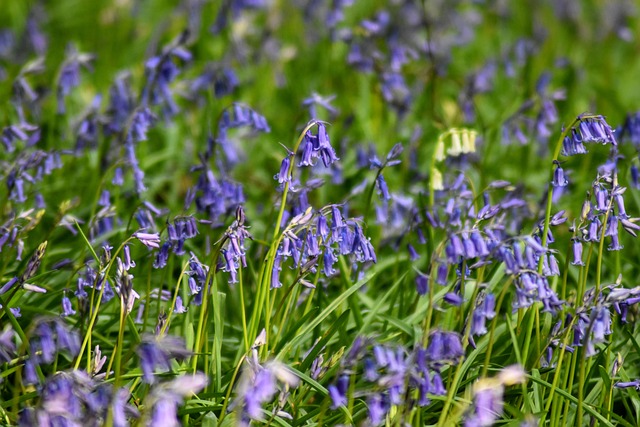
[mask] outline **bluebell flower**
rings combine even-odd
[[[36,320],[32,335],[30,341],[32,354],[38,354],[32,362],[38,364],[42,362],[47,363],[52,363],[56,355],[60,352],[66,352],[72,356],[76,356],[80,349],[79,337],[75,331],[71,331],[61,319],[51,318],[41,318]]]
[[[140,364],[143,376],[143,381],[149,384],[153,384],[156,380],[154,374],[157,369],[168,370],[171,368],[170,363],[171,359],[183,359],[191,355],[191,352],[185,348],[184,338],[165,335],[156,336],[147,334],[142,336],[141,341],[136,351],[140,359]]]
[[[158,233],[148,233],[141,231],[136,231],[132,236],[136,238],[143,244],[150,249],[155,248],[159,248],[161,240]]]
[[[252,356],[247,359],[247,368],[243,373],[238,386],[238,398],[231,404],[230,409],[237,407],[241,408],[240,420],[242,421],[242,425],[248,425],[252,419],[260,421],[263,420],[262,407],[265,403],[272,401],[275,394],[282,388],[281,395],[286,397],[286,391],[290,388],[295,388],[299,383],[298,379],[286,366],[279,362],[275,361],[268,362],[263,365],[260,364],[257,357],[257,350],[254,348]]]
[[[129,274],[125,266],[120,257],[116,258],[117,263],[115,283],[116,291],[120,297],[122,303],[126,308],[126,313],[128,314],[132,311],[135,300],[140,298],[139,294],[133,289],[133,276]]]
[[[130,253],[130,249],[129,245],[125,245],[123,249],[123,259],[124,257],[123,266],[124,270],[128,271],[130,269],[136,266],[136,262],[132,260]]]
[[[369,412],[369,419],[372,425],[377,425],[381,424],[384,420],[388,411],[383,398],[380,394],[375,393],[367,399],[367,404]]]
[[[568,185],[568,182],[566,178],[563,170],[558,161],[554,161],[556,168],[554,171],[553,179],[552,184],[555,187],[563,187]]]
[[[503,385],[485,380],[486,381],[477,383],[474,387],[474,405],[473,412],[465,421],[465,427],[477,427],[492,426],[501,414],[504,406],[503,397]]]
[[[449,269],[447,264],[443,263],[439,263],[438,265],[437,263],[436,277],[436,281],[439,285],[443,286],[447,284],[448,273]]]
[[[234,70],[228,67],[215,64],[208,64],[203,73],[198,76],[189,82],[189,91],[192,95],[193,98],[197,92],[203,92],[213,87],[213,92],[217,99],[233,93],[240,83],[238,78]]]
[[[323,272],[326,277],[331,277],[336,274],[336,270],[333,267],[338,260],[334,253],[333,249],[330,247],[325,247],[323,253]]]
[[[13,277],[6,283],[0,288],[0,295],[4,294],[13,288],[19,281],[18,277]]]
[[[301,144],[302,149],[301,159],[297,166],[313,166],[315,163],[315,159],[320,157],[325,167],[328,167],[336,161],[339,160],[334,149],[331,145],[324,124],[320,122],[317,122],[317,131],[316,136],[312,134],[311,130],[307,131]]]
[[[456,332],[435,331],[431,333],[429,343],[427,350],[427,355],[428,359],[436,363],[457,362],[460,357],[464,355],[460,336]]]
[[[0,135],[0,141],[4,146],[5,150],[10,153],[15,150],[15,145],[16,141],[27,141],[28,137],[27,133],[22,130],[19,126],[13,125],[2,129],[2,133]]]
[[[573,258],[571,262],[572,265],[583,266],[584,266],[584,262],[582,260],[582,253],[583,249],[582,246],[582,242],[577,238],[572,238],[572,250]]]
[[[355,253],[358,261],[363,262],[371,261],[375,263],[377,262],[377,260],[374,249],[368,238],[364,236],[362,230],[358,224],[354,222],[354,227],[353,240],[352,245],[351,252]]]
[[[109,104],[107,108],[107,122],[105,126],[105,132],[107,135],[116,134],[124,130],[128,119],[135,107],[136,103],[135,96],[131,90],[130,79],[130,74],[125,72],[118,74],[109,90]]]
[[[21,413],[20,425],[54,425],[59,426],[97,425],[107,419],[107,413],[111,408],[113,416],[113,426],[118,427],[126,427],[129,422],[128,418],[136,418],[140,415],[135,408],[127,403],[131,395],[126,388],[114,390],[112,386],[96,380],[83,371],[75,370],[73,371],[63,371],[49,377],[41,388],[37,405]]]
[[[183,302],[181,297],[177,295],[176,299],[174,311],[175,314],[183,314],[187,312],[188,308],[183,305]]]
[[[148,107],[142,107],[134,111],[132,115],[127,139],[133,142],[147,141],[147,134],[149,130],[156,121],[156,117]]]
[[[638,167],[636,164],[632,164],[630,167],[631,182],[634,188],[639,189],[640,187],[640,170],[639,172]]]
[[[92,55],[80,53],[71,45],[68,45],[66,51],[66,58],[60,69],[57,83],[56,92],[58,105],[57,114],[65,114],[65,107],[64,100],[71,90],[80,84],[80,67],[90,69],[94,56]]]
[[[274,256],[271,280],[271,288],[280,288],[282,285],[279,278],[280,272],[282,268],[281,269],[282,256],[278,254],[276,254],[275,258]]]
[[[428,290],[429,283],[429,279],[428,275],[418,272],[415,279],[417,293],[422,296],[427,294]]]
[[[609,144],[616,146],[617,142],[613,134],[613,130],[606,121],[603,116],[597,115],[591,115],[585,114],[578,117],[578,122],[570,131],[563,141],[563,155],[570,156],[577,154],[583,154],[587,152],[584,143],[593,142],[604,144]]]
[[[291,181],[291,176],[289,172],[290,165],[293,154],[292,152],[289,152],[286,157],[282,161],[279,173],[273,177],[279,182],[277,183],[283,184]]]
[[[150,425],[160,425],[170,427],[177,427],[181,425],[178,419],[178,406],[181,405],[185,398],[191,397],[201,391],[207,385],[208,381],[206,374],[198,373],[194,374],[186,374],[178,377],[168,382],[162,383],[154,386],[145,400],[145,405],[151,408]]]
[[[471,315],[471,328],[470,330],[472,335],[482,335],[487,334],[486,321],[494,318],[496,314],[495,311],[495,295],[488,293],[485,295],[480,295],[476,304],[476,306]]]
[[[614,384],[614,387],[623,389],[626,388],[634,388],[639,391],[640,391],[640,380],[632,380],[634,381],[624,382],[618,382]]]
[[[347,375],[343,375],[338,378],[336,385],[332,384],[328,386],[328,390],[332,403],[331,407],[334,409],[338,408],[340,406],[346,406],[347,402],[347,393],[349,385],[349,378]]]
[[[327,240],[331,232],[325,215],[321,214],[317,216],[316,229],[317,234],[321,239],[323,243],[327,243]]]
[[[61,316],[65,317],[70,316],[76,314],[76,312],[73,308],[71,302],[67,296],[65,294],[62,299],[62,308],[63,312],[62,312]]]
[[[91,372],[94,377],[98,376],[107,359],[107,355],[103,356],[101,351],[99,345],[96,345],[94,349],[94,356],[92,360],[91,367]]]
[[[237,274],[236,262],[234,258],[233,252],[223,249],[221,251],[224,260],[222,270],[229,273],[229,283],[231,284],[238,283]]]
[[[449,292],[444,295],[443,300],[445,302],[450,305],[457,307],[461,306],[464,301],[462,297],[462,296],[455,292]]]
[[[75,150],[76,154],[80,154],[87,148],[96,149],[98,142],[101,116],[97,113],[100,107],[101,99],[101,95],[96,95],[92,103],[84,114],[82,119],[74,130],[76,139]]]
[[[307,107],[309,114],[311,119],[315,119],[318,117],[317,110],[317,106],[321,107],[326,110],[332,115],[336,115],[338,113],[337,109],[330,103],[335,99],[336,95],[332,95],[324,97],[314,92],[311,96],[303,100],[302,105]]]
[[[618,209],[618,217],[625,219],[629,218],[626,212],[624,200],[622,196],[626,189],[625,187],[614,186],[611,192],[611,194],[615,202]]]
[[[395,72],[391,72],[382,74],[382,94],[385,101],[401,115],[407,111],[411,102],[411,91],[407,85],[402,74]]]
[[[0,333],[0,363],[5,363],[11,361],[15,357],[16,353],[16,349],[15,340],[14,336],[15,334],[13,330],[9,325],[5,325],[4,329]]]

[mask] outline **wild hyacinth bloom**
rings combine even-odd
[[[456,332],[434,331],[431,334],[427,351],[427,357],[433,362],[438,363],[457,362],[460,357],[464,355],[460,336]]]
[[[604,144],[608,144],[616,146],[617,142],[614,136],[614,131],[608,124],[603,116],[597,115],[589,115],[585,114],[578,117],[578,121],[563,140],[563,155],[570,156],[577,154],[582,154],[587,153],[584,143],[594,142]]]
[[[334,266],[337,261],[336,253],[343,255],[349,255],[359,263],[376,262],[376,255],[370,240],[366,237],[357,221],[344,219],[341,212],[336,205],[330,205],[314,213],[311,208],[293,217],[285,228],[283,237],[275,256],[272,272],[272,288],[281,286],[280,275],[282,268],[282,263],[292,257],[295,268],[300,268],[303,275],[307,273],[316,271],[319,260],[322,259],[323,265],[322,271],[328,278],[335,274]],[[328,219],[331,214],[331,227]],[[301,281],[306,287],[309,283]],[[325,217],[321,220],[313,218]]]
[[[15,149],[15,143],[18,141],[27,141],[28,137],[27,133],[18,126],[12,125],[13,126],[8,126],[2,129],[2,133],[0,135],[0,141],[3,145],[6,152],[13,152]]]
[[[56,91],[58,106],[58,114],[65,114],[65,107],[64,100],[71,90],[80,84],[80,66],[90,69],[94,56],[92,55],[80,53],[71,45],[67,46],[66,58],[60,69],[58,78]]]
[[[554,171],[553,179],[552,184],[555,187],[563,187],[569,184],[565,176],[564,171],[560,165],[560,162],[556,161],[554,161],[556,168]]]
[[[133,237],[137,238],[142,244],[151,249],[155,248],[159,248],[161,240],[158,233],[147,233],[142,231],[138,231],[133,234]]]
[[[314,92],[311,96],[303,100],[302,105],[307,108],[311,119],[318,119],[317,107],[321,107],[325,110],[329,112],[333,117],[338,113],[337,109],[330,103],[335,99],[336,95],[331,95],[324,97]]]
[[[127,123],[128,118],[135,108],[136,102],[135,95],[133,94],[130,82],[130,74],[126,72],[117,75],[109,91],[109,104],[107,108],[107,122],[105,125],[105,132],[107,135],[116,134],[124,130]]]
[[[497,377],[481,379],[473,385],[473,405],[466,418],[464,423],[465,427],[484,427],[492,426],[499,419],[502,414],[504,405],[504,392],[505,386],[509,386],[525,382],[525,373],[521,366],[510,366],[503,369]]]
[[[125,265],[122,261],[120,257],[116,258],[117,264],[115,283],[115,287],[116,291],[120,297],[122,303],[126,309],[127,314],[131,313],[135,300],[140,298],[139,294],[133,289],[133,275],[129,274]]]
[[[428,275],[418,272],[415,279],[416,288],[418,295],[422,296],[427,294],[428,293],[429,279]]]
[[[182,33],[174,42],[164,48],[162,53],[147,60],[145,64],[145,72],[147,79],[142,95],[141,104],[146,106],[149,102],[153,105],[161,105],[165,117],[170,118],[174,116],[179,110],[174,100],[170,85],[176,78],[180,74],[181,70],[178,64],[189,62],[192,57],[191,53],[183,46],[186,39],[186,34]]]
[[[205,214],[208,220],[215,226],[222,226],[220,218],[226,215],[233,213],[237,207],[245,202],[244,190],[241,184],[231,181],[227,177],[219,179],[216,175],[208,166],[203,165],[198,167],[201,172],[193,192],[195,204],[197,211]]]
[[[329,395],[331,399],[332,403],[332,408],[335,409],[340,406],[346,406],[347,402],[347,393],[349,385],[349,377],[345,375],[340,376],[335,385],[331,384],[328,388]]]
[[[155,377],[154,373],[157,369],[166,370],[170,370],[170,359],[184,359],[192,353],[185,348],[185,344],[183,339],[179,337],[163,335],[162,336],[144,335],[136,351],[139,357],[144,381],[149,384],[155,383]]]
[[[62,308],[63,312],[62,312],[61,316],[65,317],[70,316],[76,314],[76,311],[74,310],[70,300],[65,294],[62,299]]]
[[[47,378],[40,391],[37,406],[28,408],[20,413],[20,425],[73,426],[79,426],[96,427],[105,423],[108,411],[112,410],[113,420],[114,427],[127,427],[129,418],[137,418],[140,414],[133,406],[128,404],[130,394],[126,388],[115,391],[111,385],[97,381],[81,370],[59,372]]]
[[[233,69],[220,64],[213,63],[206,65],[204,72],[189,82],[189,88],[190,98],[199,100],[200,95],[205,93],[212,88],[216,98],[220,98],[232,94],[240,84],[237,74]]]
[[[291,163],[294,153],[287,149],[287,154],[281,163],[280,169],[278,174],[273,177],[278,181],[279,184],[283,184],[291,181],[290,168]]]
[[[238,420],[241,425],[249,426],[252,420],[263,421],[263,406],[267,403],[272,402],[277,392],[282,397],[286,397],[289,389],[297,387],[300,381],[285,365],[277,361],[272,361],[262,364],[258,360],[256,347],[255,343],[251,357],[247,358],[247,363],[239,382],[237,390],[237,396],[230,408],[239,408],[240,412]],[[290,415],[280,411],[277,402],[274,406],[274,414],[290,418]]]
[[[160,425],[170,427],[177,427],[182,425],[178,418],[178,408],[185,399],[197,394],[208,384],[208,377],[204,374],[199,372],[195,374],[186,374],[178,377],[170,381],[156,385],[152,388],[150,393],[145,400],[145,406],[152,408],[149,421],[149,425]]]
[[[31,363],[52,363],[59,352],[66,352],[72,356],[76,356],[80,349],[80,342],[76,331],[72,331],[61,319],[55,318],[40,318],[35,321],[35,325],[32,333],[30,337],[30,342],[32,353],[36,355]]]
[[[5,363],[11,361],[15,357],[16,351],[16,347],[14,339],[15,334],[13,330],[9,325],[5,325],[4,329],[0,333],[0,363]]]
[[[349,352],[342,362],[342,369],[333,383],[328,386],[329,395],[334,409],[340,406],[346,406],[352,390],[354,397],[366,397],[369,407],[369,416],[368,425],[377,425],[382,422],[393,405],[417,405],[421,407],[431,404],[431,395],[442,396],[447,394],[439,371],[446,361],[432,359],[433,353],[419,346],[409,349],[403,347],[364,341],[362,338],[357,338]],[[352,376],[352,372],[359,372],[362,368],[362,375]],[[417,401],[407,397],[417,394]]]
[[[479,296],[476,306],[471,315],[471,334],[476,335],[483,335],[487,333],[486,321],[495,318],[495,296],[489,293],[483,296]]]
[[[298,164],[298,166],[313,166],[317,158],[321,159],[325,167],[328,167],[336,161],[339,160],[333,147],[331,146],[327,132],[324,124],[320,122],[317,122],[317,130],[316,135],[312,134],[311,130],[308,130],[303,139],[301,145],[302,149],[301,160]]]

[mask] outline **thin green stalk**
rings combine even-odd
[[[90,337],[92,333],[98,314],[100,308],[100,304],[103,296],[104,290],[106,287],[104,282],[100,290],[95,306],[95,311],[91,314],[91,318],[77,358],[73,369],[78,369],[85,350],[90,341]],[[121,244],[112,256],[106,268],[100,274],[104,274],[104,280],[106,281],[109,275],[111,269],[118,255],[133,237],[129,237]],[[95,281],[97,282],[101,276],[99,274]],[[90,356],[89,358],[89,365],[87,369],[88,371],[90,368]]]
[[[263,315],[263,311],[264,307],[270,307],[269,294],[271,277],[270,273],[272,270],[277,248],[283,236],[280,232],[281,225],[285,210],[287,197],[290,187],[290,181],[284,183],[280,206],[277,217],[272,238],[272,242],[264,262],[259,281],[258,297],[253,312],[249,330],[253,337],[257,335],[259,322]],[[297,152],[308,131],[319,123],[317,120],[313,120],[308,123],[300,134],[294,146],[293,153]],[[267,335],[266,342],[269,343],[270,329],[270,313],[264,314],[265,330]],[[295,160],[295,153],[289,165],[287,173],[288,177],[292,176]],[[261,351],[265,351],[269,347],[267,344]]]
[[[230,395],[233,389],[234,384],[241,366],[247,356],[243,355],[237,364],[228,386],[221,412],[220,413],[220,417],[217,425],[223,425],[222,422],[225,417],[227,413],[227,409],[230,399]]]
[[[567,385],[568,386],[564,388],[570,393],[572,393],[575,376],[576,367],[578,362],[578,354],[580,349],[576,348],[576,349],[572,355],[571,365],[571,369],[569,369],[569,377]],[[568,413],[571,405],[569,401],[566,401],[565,404],[564,413],[563,417],[566,423],[568,417]]]
[[[563,364],[566,349],[572,328],[576,318],[574,317],[571,323],[566,328],[565,335],[563,339],[559,357],[557,362],[550,392],[545,405],[545,408],[542,414],[539,422],[541,427],[544,425],[546,417],[554,400],[555,396],[555,392],[559,382]]]
[[[486,377],[488,373],[492,350],[494,342],[494,335],[497,325],[500,313],[499,310],[510,286],[513,281],[513,277],[512,276],[507,279],[499,296],[496,305],[496,312],[494,317],[492,321],[488,342],[487,349],[485,355],[484,363],[482,372],[481,377]],[[510,315],[508,312],[506,315]]]
[[[290,187],[290,182],[286,181],[284,184],[282,195],[280,208],[278,214],[273,236],[272,239],[275,241],[277,238],[280,231],[280,228],[286,205],[286,201],[288,192]],[[295,160],[295,154],[298,150],[305,136],[308,131],[319,123],[317,120],[311,120],[307,125],[300,134],[298,139],[293,149],[294,157],[290,163],[287,174],[288,177],[292,176]]]
[[[245,347],[245,351],[248,352],[250,347],[248,336],[247,324],[246,319],[246,310],[244,296],[244,290],[243,292],[244,284],[243,280],[242,267],[238,271],[239,284],[238,284],[240,300],[241,308],[241,316],[242,322],[243,336]]]
[[[534,327],[535,318],[538,314],[539,310],[538,304],[536,302],[535,307],[530,307],[528,311],[530,315],[529,316],[528,323],[525,328],[525,332],[524,345],[522,352],[522,360],[526,368],[529,356],[529,350]],[[531,313],[531,309],[535,310]],[[538,332],[537,336],[539,335],[539,331],[535,331]]]
[[[595,319],[594,317],[590,322],[585,335],[582,350],[580,353],[580,360],[578,384],[578,396],[577,419],[577,425],[581,427],[583,416],[583,408],[584,390],[587,360],[586,349]],[[605,235],[607,227],[607,223],[613,200],[611,197],[603,220],[596,264],[596,280],[594,297],[597,305],[600,291],[602,260],[603,256]]]
[[[437,425],[439,427],[445,426],[445,422],[451,405],[457,392],[458,387],[462,376],[462,371],[464,356],[461,356],[456,366],[455,373],[453,379],[450,383],[446,399],[443,406]],[[462,341],[463,349],[466,350],[471,330],[471,322],[467,322]],[[476,301],[475,300],[479,291],[479,286],[476,286],[470,302]]]
[[[429,333],[432,321],[433,314],[435,286],[434,285],[435,281],[434,279],[436,274],[435,262],[436,256],[440,254],[444,247],[444,242],[441,242],[435,250],[431,262],[429,282],[428,305],[427,313],[423,324],[423,328],[422,347],[427,348],[429,340]]]
[[[553,193],[553,183],[552,185],[554,170],[554,161],[557,161],[562,149],[564,139],[571,131],[576,124],[580,122],[581,118],[575,118],[572,122],[560,135],[556,143],[552,159],[552,165],[550,169],[547,194],[547,202],[545,211],[544,224],[541,239],[541,244],[543,247],[547,247],[549,229],[550,225],[551,212],[553,201],[552,195]],[[543,262],[541,256],[538,267],[538,273],[542,273]]]
[[[203,294],[202,304],[200,308],[199,318],[197,330],[195,337],[194,354],[191,361],[193,374],[197,372],[197,363],[199,354],[202,348],[205,322],[205,315],[208,309],[210,288],[215,280],[215,271],[219,254],[224,241],[224,238],[213,252],[212,255],[204,285],[202,290]],[[213,301],[216,302],[218,297],[216,288],[216,293],[213,297]]]
[[[114,383],[114,389],[116,390],[120,387],[121,375],[122,351],[124,336],[125,319],[126,313],[125,302],[122,295],[120,295],[120,305],[119,328],[118,336],[111,359],[111,362],[115,362]],[[112,425],[113,421],[113,405],[109,405],[106,422],[105,425]],[[105,380],[109,377],[110,368],[108,368],[106,373]]]
[[[180,287],[183,277],[184,277],[189,266],[189,261],[186,261],[184,264],[180,274],[177,280],[173,296],[172,301],[167,314],[167,318],[164,324],[161,329],[161,335],[165,334],[167,329],[168,329],[171,321],[177,299],[178,294],[180,290],[181,286]]]

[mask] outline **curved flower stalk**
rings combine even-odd
[[[608,124],[603,116],[585,113],[580,115],[572,122],[570,126],[563,130],[556,144],[552,159],[552,165],[550,174],[546,209],[542,231],[542,246],[546,247],[548,239],[549,228],[553,198],[551,196],[553,190],[554,182],[557,186],[557,162],[561,153],[566,156],[571,156],[577,154],[583,154],[587,152],[584,144],[593,142],[608,145],[617,146],[617,142],[614,136],[614,131]],[[542,264],[539,265],[539,273],[542,268]]]
[[[270,310],[271,305],[269,301],[269,290],[273,288],[272,284],[274,268],[278,269],[276,257],[278,247],[284,239],[286,230],[281,231],[281,226],[286,208],[287,196],[291,188],[291,180],[283,179],[280,206],[276,220],[271,244],[260,272],[258,292],[253,314],[250,322],[248,336],[256,336],[265,305]],[[301,158],[299,166],[313,166],[317,158],[321,158],[325,165],[333,163],[337,158],[333,149],[329,143],[329,138],[323,123],[312,119],[304,128],[300,134],[294,146],[293,153],[297,153],[302,147]],[[294,226],[310,219],[310,211],[291,219],[290,225]],[[290,161],[287,168],[280,171],[276,178],[280,176],[289,177],[293,176],[294,161]],[[266,311],[265,320],[265,330],[269,336],[270,311]],[[311,131],[314,127],[318,128],[315,136]]]

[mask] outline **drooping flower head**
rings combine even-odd
[[[608,145],[617,146],[617,142],[614,135],[614,131],[606,121],[604,117],[600,115],[583,114],[578,117],[574,125],[563,140],[563,145],[562,154],[566,156],[571,156],[577,154],[583,154],[587,152],[584,144],[592,142]]]

